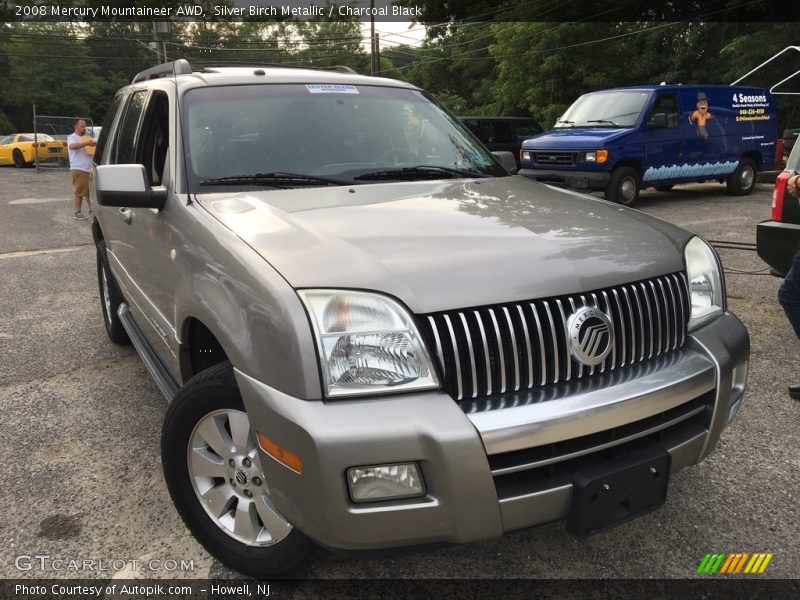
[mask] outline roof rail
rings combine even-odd
[[[164,77],[170,77],[177,75],[192,74],[192,69],[189,63],[186,59],[178,59],[178,60],[161,64],[140,72],[136,74],[131,83],[136,83],[142,81]]]
[[[306,69],[338,72],[352,74],[359,74],[355,70],[350,67],[342,65],[326,66],[313,66],[297,64],[283,63],[260,63],[256,64],[242,63],[229,63],[221,62],[219,63],[209,64],[201,70],[204,72],[217,72],[216,69],[226,67],[249,68],[257,69],[260,68],[276,68],[299,69]]]
[[[328,70],[337,72],[353,74],[358,74],[355,70],[350,67],[343,65],[336,65],[329,67],[319,67],[319,69],[324,70]]]

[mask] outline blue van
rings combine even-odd
[[[543,182],[582,191],[604,190],[606,198],[629,206],[635,204],[642,186],[668,191],[674,184],[712,180],[725,181],[730,195],[748,195],[755,186],[758,170],[772,168],[777,136],[777,118],[773,98],[766,89],[741,86],[707,85],[666,85],[662,84],[603,90],[585,94],[578,98],[550,130],[522,143],[520,153],[521,175]]]

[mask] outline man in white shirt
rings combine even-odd
[[[91,205],[89,195],[89,180],[92,158],[86,151],[86,146],[95,147],[95,141],[90,137],[86,138],[86,122],[82,119],[74,119],[74,132],[67,137],[71,178],[74,191],[73,203],[74,207],[73,219],[82,220],[87,218],[86,214],[82,212],[82,198],[86,199],[90,215],[91,213]]]

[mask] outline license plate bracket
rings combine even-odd
[[[611,464],[601,465],[577,471],[573,477],[573,491],[571,508],[566,521],[567,531],[579,536],[588,536],[605,530],[657,509],[665,503],[672,457],[661,446],[655,446],[616,460]]]

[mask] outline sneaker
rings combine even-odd
[[[73,218],[76,220],[83,220],[87,219],[87,217],[82,211],[78,211],[73,214]]]

